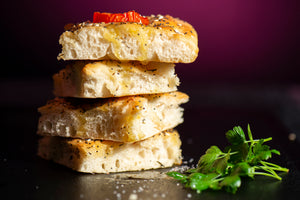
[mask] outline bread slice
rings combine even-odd
[[[62,52],[58,55],[58,59],[69,60],[97,60],[110,59],[123,61],[134,60],[145,62],[151,61],[173,63],[190,63],[194,61],[198,54],[198,43],[197,34],[194,28],[189,24],[177,18],[174,18],[168,15],[164,16],[160,15],[155,16],[147,16],[151,24],[145,25],[138,23],[126,23],[122,22],[108,23],[94,23],[86,22],[74,25],[69,25],[65,27],[66,31],[60,36],[59,42],[62,46]]]
[[[125,143],[108,141],[75,139],[67,138],[46,136],[39,140],[38,151],[38,155],[43,158],[48,160],[52,160],[57,163],[61,164],[80,172],[93,173],[105,173],[129,171],[136,171],[159,168],[169,167],[175,164],[181,164],[182,160],[181,151],[180,147],[181,143],[178,132],[174,130],[169,130],[158,134],[145,140],[133,143]]]
[[[167,93],[148,95],[143,95],[103,99],[89,99],[67,98],[57,98],[48,102],[48,104],[38,109],[41,114],[39,122],[37,134],[43,135],[69,137],[88,139],[101,139],[124,142],[135,142],[152,136],[163,131],[174,127],[183,122],[183,109],[179,105],[188,101],[188,96],[180,92]]]
[[[175,73],[174,64],[164,63],[158,63],[154,62],[144,65],[139,62],[123,62],[107,60],[108,61],[99,61],[95,62],[87,61],[75,61],[71,63],[64,69],[63,69],[58,73],[53,76],[54,82],[54,93],[56,96],[67,97],[94,98],[99,98],[116,97],[140,94],[162,93],[167,92],[176,91],[179,84],[179,80]]]

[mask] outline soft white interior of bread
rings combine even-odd
[[[66,99],[58,99],[38,109],[41,114],[38,127],[38,134],[43,135],[82,138],[101,139],[125,142],[133,142],[145,139],[165,130],[172,128],[183,122],[183,109],[179,105],[188,101],[188,96],[180,92],[174,92],[151,95],[135,96],[116,98],[112,99],[104,103],[96,103],[87,109],[82,109],[80,105],[75,108],[69,105]],[[80,100],[79,104],[83,102]]]
[[[96,24],[92,23],[83,25],[75,31],[65,31],[60,37],[59,42],[62,46],[62,52],[59,54],[58,59],[71,60],[99,60],[108,59],[125,61],[134,60],[145,62],[155,61],[156,62],[161,62],[176,63],[180,62],[185,63],[190,63],[194,61],[198,54],[198,41],[197,34],[193,27],[189,24],[176,18],[172,18],[171,16],[164,16],[164,19],[154,19],[150,25],[146,26],[142,24],[134,23]]]
[[[38,155],[43,158],[48,160],[52,160],[57,163],[64,165],[77,171],[91,173],[106,173],[128,171],[138,171],[142,170],[169,167],[175,164],[181,164],[182,159],[180,146],[181,142],[178,133],[174,130],[170,130],[158,134],[145,140],[133,143],[123,143],[117,142],[74,139],[70,139],[57,137],[43,137],[39,142],[38,151]]]
[[[146,94],[176,91],[179,84],[179,79],[175,73],[174,64],[162,63],[149,63],[145,66],[139,62],[127,62],[107,61],[89,62],[77,61],[63,69],[58,73],[53,76],[54,82],[54,93],[56,96],[67,97],[92,98],[101,98],[116,97],[140,94]]]

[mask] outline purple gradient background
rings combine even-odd
[[[64,64],[57,61],[56,57],[60,50],[58,43],[58,37],[62,33],[64,25],[71,22],[73,23],[91,20],[94,11],[119,12],[134,10],[144,15],[157,14],[169,14],[187,21],[193,25],[198,33],[199,43],[199,56],[193,64],[177,64],[176,69],[182,81],[205,83],[289,83],[300,83],[299,72],[300,63],[299,58],[299,43],[300,7],[299,0],[185,0],[180,1],[170,0],[161,1],[156,0],[148,1],[135,0],[129,1],[98,1],[94,0],[76,1],[66,1],[56,0],[48,1],[28,0],[18,2],[4,3],[4,9],[1,14],[1,36],[7,38],[2,43],[2,48],[6,49],[2,59],[12,61],[17,65],[2,72],[1,77],[9,78],[13,76],[50,76],[61,68]]]

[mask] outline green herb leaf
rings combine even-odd
[[[240,162],[242,163],[238,163],[233,167],[231,175],[245,176],[249,176],[249,177],[253,178],[255,170],[254,168],[250,166],[247,162]]]
[[[181,181],[182,183],[186,183],[188,178],[189,177],[185,175],[175,171],[171,171],[173,172],[168,172],[167,175],[172,177],[177,180]]]
[[[212,171],[217,173],[222,174],[226,172],[228,164],[228,161],[230,157],[230,152],[227,153],[223,155],[224,156],[218,158],[213,164],[212,169],[213,169]]]
[[[189,181],[188,186],[193,189],[197,190],[197,193],[201,193],[200,192],[209,188],[216,189],[218,186],[217,182],[215,180],[218,176],[218,175],[214,173],[208,174],[196,173],[194,173],[189,176]]]
[[[246,142],[236,145],[231,145],[226,147],[225,150],[226,151],[236,152],[235,154],[231,156],[229,162],[233,163],[237,163],[241,162],[246,161],[249,153],[249,146]]]
[[[238,126],[234,127],[231,131],[230,129],[226,134],[226,137],[229,142],[233,145],[239,145],[244,143],[246,139],[245,140],[245,136],[244,132],[240,126]]]
[[[221,181],[220,186],[225,188],[225,192],[226,191],[230,193],[234,193],[232,194],[236,193],[237,189],[241,186],[241,180],[239,176],[237,175],[232,175],[234,176],[229,176],[225,177],[223,181]]]
[[[229,146],[225,148],[225,151],[237,152],[237,153],[230,157],[230,162],[237,163],[241,162],[246,160],[249,152],[249,146],[246,140],[244,132],[240,126],[237,126],[230,130],[226,133],[226,137],[227,139],[232,145]],[[251,135],[251,130],[250,133]]]
[[[225,155],[217,146],[211,146],[206,152],[205,154],[201,156],[197,166],[198,170],[198,172],[205,173],[209,173],[215,171],[215,163],[218,162],[218,159],[223,158],[221,157]]]
[[[266,161],[274,154],[280,155],[279,151],[271,148],[263,143],[271,140],[272,138],[261,139],[259,140],[253,139],[252,133],[250,129],[250,125],[248,125],[247,130],[249,140],[246,140],[244,132],[240,126],[237,126],[227,132],[226,137],[231,144],[230,146],[225,147],[224,153],[216,146],[212,146],[200,157],[197,168],[190,169],[185,172],[187,174],[182,174],[178,172],[169,172],[166,174],[178,180],[186,186],[197,191],[197,193],[207,189],[219,190],[223,188],[228,192],[234,194],[241,185],[241,177],[249,177],[254,178],[255,175],[262,175],[281,180],[281,178],[275,171],[288,172],[288,169]]]
[[[257,143],[253,145],[253,148],[251,156],[249,156],[249,163],[253,165],[257,165],[260,161],[265,160],[267,160],[272,157],[272,153],[279,155],[280,155],[280,152],[274,149],[269,149],[271,148],[267,145],[263,145],[264,141],[265,143],[264,139],[260,139]]]

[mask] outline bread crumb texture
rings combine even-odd
[[[50,101],[44,106],[37,109],[41,114],[39,121],[37,133],[41,135],[79,138],[86,139],[102,139],[129,143],[139,141],[150,137],[165,130],[173,128],[183,122],[183,108],[180,107],[180,104],[187,102],[189,98],[185,93],[175,91],[168,93],[129,96],[117,98],[97,99],[60,98],[56,98]]]
[[[196,31],[190,24],[177,18],[174,18],[168,15],[164,16],[160,15],[154,16],[147,16],[151,24],[145,25],[138,23],[126,23],[122,22],[106,23],[90,23],[86,22],[74,25],[69,25],[67,30],[60,36],[59,42],[62,46],[62,52],[58,55],[58,59],[69,60],[104,60],[108,59],[124,61],[133,60],[144,62],[156,61],[154,62],[181,63],[191,63],[198,57],[198,40]]]
[[[133,143],[126,143],[101,140],[62,138],[64,137],[51,137],[45,136],[39,140],[38,149],[38,155],[43,158],[64,165],[77,171],[89,173],[105,173],[129,171],[136,171],[168,167],[178,164],[178,165],[182,163],[181,148],[180,150],[181,143],[178,132],[175,130],[167,130],[141,141]]]
[[[56,96],[65,97],[94,98],[101,98],[118,97],[131,95],[144,94],[160,93],[176,91],[179,84],[179,79],[175,73],[174,64],[168,63],[162,63],[152,62],[145,65],[139,62],[132,61],[126,62],[107,60],[104,61],[76,61],[69,63],[65,69],[63,69],[58,73],[53,76],[54,84],[54,93]]]

